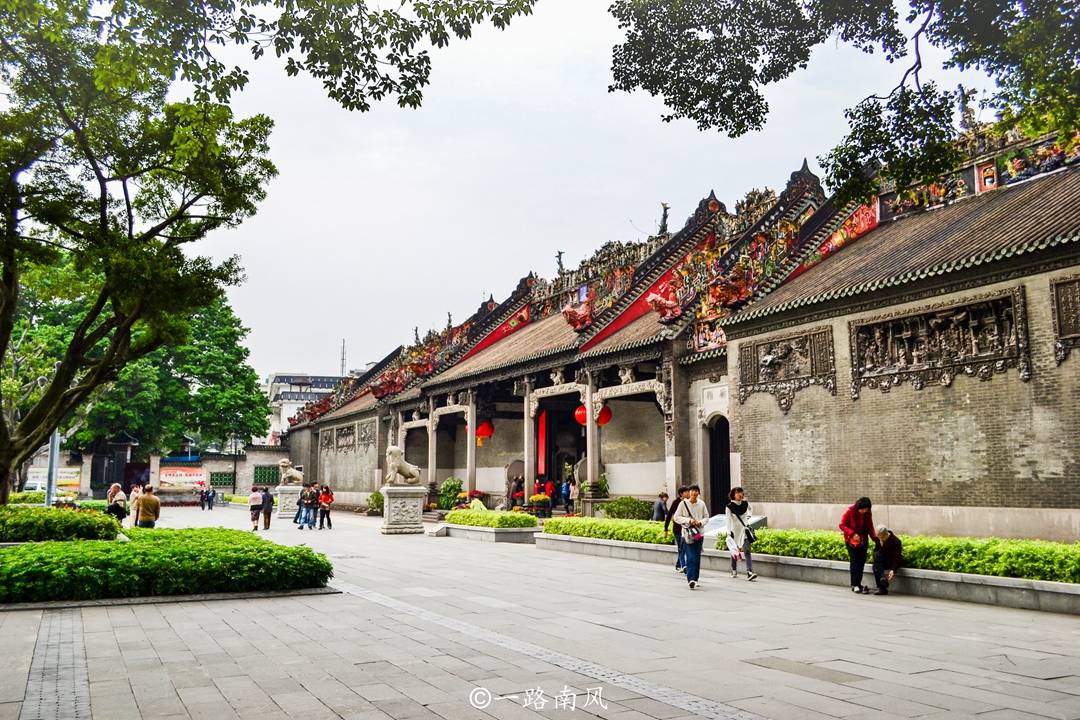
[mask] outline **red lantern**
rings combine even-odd
[[[486,419],[480,422],[476,430],[477,447],[482,447],[485,440],[494,434],[494,426],[490,419]]]
[[[606,425],[613,418],[613,413],[609,406],[604,405],[601,409],[596,423],[601,426]],[[587,412],[584,405],[579,405],[575,412],[575,419],[580,425],[585,426],[587,422]]]

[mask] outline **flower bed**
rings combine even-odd
[[[445,522],[451,524],[498,528],[529,528],[537,526],[537,520],[534,516],[519,512],[484,511],[476,510],[453,510],[446,515]]]
[[[625,519],[648,520],[652,517],[652,503],[632,497],[626,496],[599,505],[606,518],[617,519]]]
[[[77,540],[114,540],[121,529],[113,517],[98,512],[68,508],[22,507],[18,508],[0,507],[0,542],[31,542]]]
[[[1080,583],[1080,543],[1056,543],[1048,541],[983,538],[900,536],[903,543],[903,566],[909,568],[1072,583]],[[762,529],[757,532],[757,540],[753,545],[753,553],[793,557],[846,561],[848,557],[841,535],[835,531]],[[723,549],[718,539],[718,549]]]
[[[324,586],[332,574],[332,566],[325,556],[305,547],[284,547],[242,531],[217,529],[152,530],[135,528],[126,531],[132,542],[122,543],[111,541],[51,542],[24,545],[0,551],[0,603],[57,600],[87,600],[103,598],[300,589]]]
[[[644,520],[606,519],[584,517],[551,518],[544,523],[544,532],[549,534],[564,535],[653,544],[672,544],[675,540],[669,529],[665,534],[662,523]]]

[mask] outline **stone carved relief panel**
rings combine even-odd
[[[354,451],[356,447],[356,426],[351,424],[349,425],[336,428],[335,448],[338,453],[349,453]]]
[[[1054,336],[1054,350],[1055,360],[1058,365],[1064,362],[1073,348],[1080,348],[1080,274],[1051,281],[1051,295]]]
[[[375,420],[368,420],[360,423],[358,427],[357,442],[361,452],[365,452],[374,446],[377,442],[376,431],[376,425]]]
[[[390,505],[389,512],[395,519],[398,524],[421,522],[422,518],[421,507],[419,503],[407,498],[395,498],[390,501]]]
[[[856,400],[862,387],[879,388],[883,393],[904,382],[909,382],[918,391],[932,383],[948,387],[957,375],[975,376],[985,380],[1014,367],[1024,382],[1031,378],[1031,367],[1027,333],[1026,309],[1022,285],[1009,290],[979,296],[962,303],[942,303],[911,312],[894,313],[849,323],[852,374],[851,397]]]
[[[831,327],[812,329],[802,333],[757,341],[746,341],[739,346],[739,403],[744,404],[750,395],[760,392],[773,394],[785,415],[790,409],[796,392],[812,385],[821,385],[835,396],[836,386],[835,358]]]
[[[334,433],[329,430],[323,430],[319,436],[319,443],[320,451],[326,452],[334,450]]]

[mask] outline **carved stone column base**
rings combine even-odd
[[[384,507],[383,522],[380,532],[384,534],[420,534],[424,532],[422,522],[422,507],[428,491],[427,486],[413,485],[398,486],[394,485],[383,486],[381,490],[384,497]]]
[[[275,488],[275,493],[277,497],[278,501],[276,517],[281,518],[291,518],[295,515],[298,505],[298,500],[302,487],[297,485],[282,485]]]

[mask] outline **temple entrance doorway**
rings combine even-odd
[[[723,513],[726,505],[731,487],[730,446],[730,424],[726,417],[719,415],[710,424],[707,429],[708,439],[709,506],[711,515]]]
[[[579,404],[575,395],[575,401],[553,399],[543,400],[537,417],[536,430],[537,434],[536,443],[537,458],[536,467],[536,476],[542,488],[545,481],[551,478],[560,489],[568,466],[572,469],[585,454],[586,447],[585,428],[577,423],[574,414]],[[527,488],[527,495],[531,495],[535,488]]]

